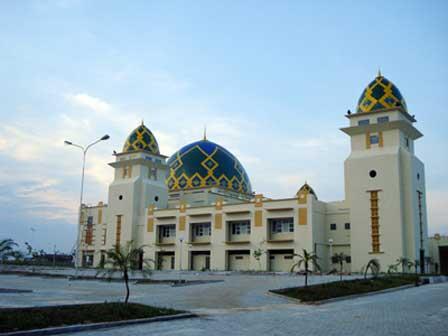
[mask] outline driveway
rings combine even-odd
[[[191,310],[203,314],[200,318],[138,325],[99,331],[77,333],[77,335],[168,335],[322,335],[328,336],[333,335],[446,335],[448,328],[448,283],[429,285],[393,292],[317,306],[294,304],[285,299],[271,296],[266,294],[267,289],[298,285],[302,283],[303,277],[283,275],[277,276],[229,275],[212,275],[188,273],[182,274],[160,274],[153,276],[158,278],[177,276],[188,278],[197,278],[223,281],[219,282],[181,287],[172,287],[168,285],[131,285],[131,301],[149,304]],[[0,288],[33,289],[34,293],[6,294],[0,296],[0,306],[21,306],[94,302],[121,299],[123,294],[123,285],[119,283],[110,283],[95,281],[70,281],[63,279],[54,279],[8,275],[0,275]],[[311,282],[334,281],[335,277],[323,277],[317,276],[311,278]]]

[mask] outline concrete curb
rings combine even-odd
[[[299,304],[310,305],[320,305],[330,303],[347,300],[376,295],[388,293],[397,291],[414,287],[416,287],[414,283],[409,285],[406,285],[398,287],[391,288],[379,291],[374,291],[365,293],[349,295],[345,296],[338,297],[325,300],[306,302],[277,293],[271,292],[267,292],[271,295],[277,296]]]
[[[184,313],[182,314],[172,315],[138,319],[128,320],[109,322],[104,322],[88,324],[82,324],[67,326],[38,329],[20,331],[14,332],[0,333],[1,336],[14,336],[31,335],[35,336],[48,335],[52,335],[64,333],[71,333],[83,331],[110,328],[123,326],[130,325],[147,323],[158,322],[188,318],[199,317],[197,314],[191,313]]]

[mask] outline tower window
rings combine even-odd
[[[118,199],[121,200],[123,199],[123,195],[119,195]]]
[[[336,223],[331,223],[330,226],[330,230],[336,230],[337,228],[337,227]]]
[[[379,139],[378,135],[371,135],[370,138],[370,144],[377,144],[379,143]]]
[[[365,119],[363,120],[359,120],[358,123],[359,126],[369,125],[370,124],[370,120],[369,119]]]
[[[407,148],[409,148],[410,144],[409,138],[405,138],[405,143]]]
[[[420,175],[421,174],[417,173],[417,180],[420,180]]]
[[[345,224],[344,227],[345,225],[345,230],[350,230],[350,223],[345,223]]]
[[[378,117],[377,120],[378,123],[384,123],[389,122],[389,118],[388,116],[384,116],[382,117]]]
[[[372,178],[375,178],[377,174],[378,173],[374,170],[372,170],[369,172],[369,176]]]
[[[122,174],[122,178],[126,178],[128,174],[128,167],[123,167]]]
[[[156,203],[159,199],[158,195],[157,197],[156,195],[154,199]]]

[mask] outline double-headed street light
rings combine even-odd
[[[77,237],[76,244],[75,265],[75,269],[78,270],[79,264],[79,257],[80,233],[80,229],[82,214],[83,191],[84,185],[85,164],[87,151],[90,148],[101,141],[107,140],[111,137],[107,134],[90,144],[85,147],[66,140],[64,142],[65,145],[73,146],[79,148],[83,151],[82,171],[81,182],[80,198],[79,207],[79,211]]]

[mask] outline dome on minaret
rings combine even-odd
[[[141,125],[132,131],[126,140],[123,148],[123,152],[144,151],[151,152],[149,153],[160,155],[159,147],[155,137],[151,131],[146,127],[142,121]]]
[[[248,175],[239,160],[231,153],[223,147],[209,140],[208,141],[204,135],[204,139],[185,146],[171,156],[168,161],[169,169],[169,175],[166,181],[169,191],[205,188],[214,186],[243,194],[251,194],[252,190]]]
[[[407,113],[407,108],[406,103],[398,88],[393,83],[387,79],[379,72],[377,76],[363,91],[357,105],[357,113],[380,112],[395,109],[400,109]]]

